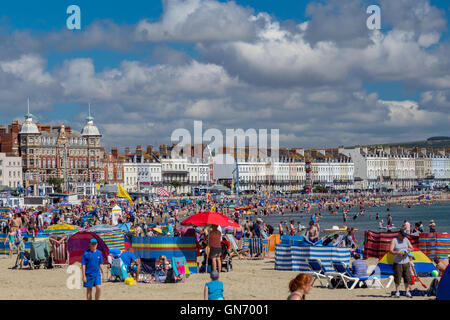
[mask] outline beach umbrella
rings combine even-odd
[[[193,225],[197,226],[216,225],[227,227],[227,226],[232,227],[238,228],[240,226],[228,217],[217,212],[205,211],[207,212],[201,212],[194,215],[188,218],[181,222],[181,225]]]
[[[163,233],[163,231],[159,228],[153,228],[152,230],[159,233]]]
[[[55,224],[57,225],[52,225],[50,226],[46,229],[41,231],[42,234],[49,236],[58,236],[71,235],[79,231],[80,228],[77,226],[66,224]]]

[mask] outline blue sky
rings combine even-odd
[[[173,3],[189,2],[194,13],[192,20],[181,22],[182,28],[177,30],[175,18],[183,15],[172,7],[165,12],[161,1],[75,0],[4,2],[0,8],[0,35],[7,39],[0,48],[0,81],[12,85],[12,89],[0,91],[0,115],[8,122],[22,113],[8,107],[9,103],[22,101],[30,94],[40,121],[71,121],[81,125],[88,99],[96,109],[100,128],[108,133],[117,131],[120,121],[142,121],[151,140],[167,143],[170,131],[183,120],[182,112],[169,112],[163,120],[163,109],[184,108],[185,118],[191,121],[196,117],[222,128],[233,125],[233,119],[208,118],[202,108],[219,105],[237,117],[235,126],[249,127],[255,123],[251,116],[257,114],[268,118],[256,122],[262,128],[285,128],[284,141],[287,145],[328,145],[345,144],[357,138],[356,143],[407,139],[410,135],[399,123],[424,119],[440,119],[439,112],[448,113],[449,87],[444,69],[450,66],[447,60],[450,38],[448,26],[450,15],[450,0],[405,0],[394,5],[385,0],[340,0],[303,1],[235,0],[236,7],[224,0],[189,0],[167,0]],[[356,7],[364,7],[370,4],[379,4],[383,7],[382,20],[385,44],[372,51],[368,30],[356,30],[368,16]],[[357,111],[353,118],[369,122],[369,114],[379,121],[385,121],[385,132],[376,132],[379,127],[349,123],[338,114],[330,121],[328,137],[312,136],[320,118],[329,115],[328,108]],[[179,88],[172,82],[180,78],[187,69],[197,81],[197,72],[203,72],[219,83],[209,91],[192,87],[190,81]],[[89,28],[105,20],[109,21],[117,32],[117,47],[110,45],[116,35],[102,43]],[[82,31],[66,31],[66,8],[73,3],[81,7]],[[414,132],[414,139],[431,135],[447,135],[449,129],[430,123]],[[124,128],[119,146],[138,141],[145,145],[138,132]],[[128,38],[141,25],[155,33],[152,38],[136,41]],[[215,18],[207,15],[212,12],[220,18],[233,20],[224,40]],[[294,130],[289,123],[292,109],[307,123]],[[104,108],[126,111],[128,118],[116,118],[103,112]],[[435,6],[428,17],[410,13],[425,5]],[[269,27],[275,25],[280,41],[277,45],[267,38]],[[77,69],[84,79],[92,80],[94,85],[77,88]],[[144,76],[129,70],[135,62],[146,72]],[[250,14],[251,9],[258,22],[248,24],[245,17]],[[297,33],[301,24],[308,21],[308,26],[299,39]],[[380,69],[368,67],[371,55]],[[110,29],[101,24],[99,30],[107,37]],[[140,93],[160,86],[164,89],[146,94]],[[351,13],[341,12],[346,5],[356,11]],[[396,38],[401,33],[405,36],[412,31],[412,38]],[[242,39],[233,29],[242,27]],[[334,49],[325,48],[319,43],[328,42]],[[111,145],[118,137],[110,137],[106,144]],[[327,21],[329,17],[338,23],[336,27]],[[189,35],[183,34],[183,29],[195,30]],[[262,18],[258,13],[267,13],[271,18]],[[205,11],[204,3],[209,3],[211,11]],[[128,87],[118,96],[114,95],[124,87]],[[69,37],[73,33],[86,39]],[[281,106],[287,109],[273,114]],[[309,109],[322,110],[315,115]],[[299,67],[289,67],[290,60]],[[352,128],[344,130],[344,122]],[[361,22],[352,25],[352,18]],[[329,10],[333,5],[339,12]],[[85,43],[77,48],[77,41]],[[90,74],[90,62],[94,71]]]

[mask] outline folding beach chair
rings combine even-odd
[[[379,277],[372,274],[368,276],[364,277],[356,277],[346,264],[343,262],[331,262],[336,272],[337,273],[333,273],[338,281],[337,287],[341,282],[347,289],[351,290],[355,288],[359,284],[369,281],[368,285],[372,287],[379,287],[384,288],[384,287],[379,278]],[[393,276],[389,276],[390,281],[388,283],[386,289],[390,286],[393,280]],[[349,283],[353,283],[350,285],[349,287]]]
[[[225,236],[228,241],[229,241],[231,245],[230,250],[231,248],[231,255],[234,256],[238,256],[240,259],[242,252],[242,248],[239,248],[239,247],[234,236],[231,234],[226,234]]]
[[[65,240],[61,243],[58,243],[58,241],[51,238],[50,239],[52,249],[53,266],[67,266],[69,263],[69,254],[68,250],[67,239],[63,239]]]
[[[42,264],[46,269],[49,259],[51,258],[50,253],[50,249],[47,241],[43,240],[45,241],[32,241],[31,243],[30,254],[31,260],[33,264],[34,269],[39,269]]]
[[[141,265],[140,274],[144,280],[144,282],[150,282],[152,279],[153,274],[156,272],[156,258],[140,258]]]
[[[254,254],[255,255],[259,257],[259,259],[264,259],[266,256],[266,251],[267,253],[270,249],[270,243],[269,239],[251,238],[245,238],[243,242],[243,251],[249,251],[250,256],[251,258]]]
[[[311,270],[304,273],[310,274],[313,278],[313,282],[312,285],[314,285],[314,283],[317,279],[319,281],[321,286],[324,287],[330,287],[331,285],[331,280],[333,276],[328,274],[328,273],[323,266],[320,260],[318,259],[307,259],[307,263],[309,266]],[[326,281],[326,284],[322,283],[322,280]]]

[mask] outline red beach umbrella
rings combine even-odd
[[[224,215],[217,212],[200,212],[188,218],[181,222],[181,225],[193,225],[198,226],[215,225],[227,227],[233,227],[237,228],[240,227],[239,225],[228,217]]]

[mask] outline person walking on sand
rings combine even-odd
[[[406,238],[407,232],[403,229],[401,229],[397,237],[392,240],[390,246],[390,252],[393,256],[393,261],[394,281],[396,289],[395,297],[398,298],[400,297],[399,289],[401,282],[402,277],[405,285],[406,296],[411,298],[410,287],[412,283],[411,276],[409,252],[414,250],[409,240]]]
[[[435,233],[436,231],[436,225],[434,221],[435,220],[430,220],[429,227],[429,232],[431,233]]]
[[[95,301],[100,299],[102,279],[104,278],[103,267],[102,269],[103,259],[102,254],[97,248],[97,240],[93,238],[89,243],[89,249],[85,251],[82,257],[82,270],[84,286],[87,290],[87,300],[92,300],[92,290],[94,286],[96,288],[95,297]]]
[[[293,279],[289,282],[289,288],[290,294],[287,299],[288,300],[306,300],[306,296],[310,291],[312,287],[312,280],[313,282],[312,276],[308,274],[300,273]]]

